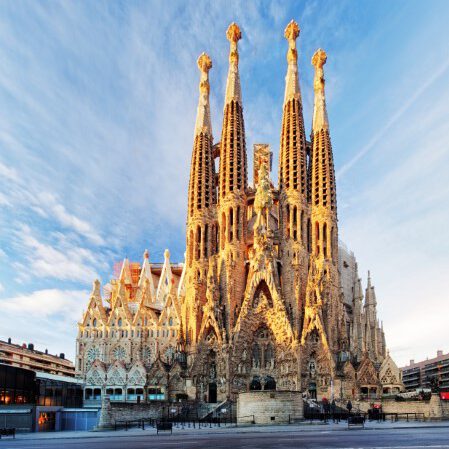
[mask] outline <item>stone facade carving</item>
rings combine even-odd
[[[209,99],[211,59],[204,53],[197,59],[200,72],[199,95],[188,194],[185,263],[176,265],[170,262],[170,254],[166,250],[163,264],[150,264],[149,252],[145,251],[142,263],[132,263],[125,258],[116,277],[103,287],[102,299],[99,282],[95,281],[87,309],[80,322],[77,343],[77,373],[86,380],[86,388],[101,388],[112,400],[145,401],[187,397],[202,401],[219,402],[249,390],[291,390],[305,392],[313,397],[344,395],[349,397],[381,391],[383,386],[401,388],[401,380],[393,361],[387,356],[384,332],[377,318],[375,293],[370,277],[364,298],[354,257],[338,246],[336,187],[325,95],[324,67],[327,57],[323,50],[318,50],[311,60],[315,68],[313,124],[310,143],[306,139],[299,82],[296,40],[300,29],[293,20],[284,31],[288,43],[287,68],[279,159],[279,186],[274,186],[270,178],[272,154],[267,144],[254,145],[254,185],[249,187],[243,109],[239,72],[238,42],[242,36],[238,25],[232,23],[227,32],[230,47],[221,142],[213,144]],[[215,173],[215,158],[219,158],[219,174]]]

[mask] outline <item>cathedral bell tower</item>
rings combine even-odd
[[[229,66],[226,88],[220,151],[218,200],[219,244],[220,256],[219,260],[218,273],[220,280],[220,289],[221,301],[225,305],[228,317],[228,331],[232,328],[238,314],[243,298],[245,287],[245,262],[247,258],[246,249],[246,217],[247,161],[245,135],[240,80],[238,67],[239,59],[237,44],[241,37],[241,32],[237,24],[233,23],[228,27],[226,35],[230,43]]]
[[[312,253],[318,258],[324,259],[336,269],[338,259],[337,212],[335,178],[332,149],[331,145],[325,97],[325,84],[323,67],[328,57],[323,49],[318,49],[313,56],[312,63],[315,68],[314,87],[314,106],[312,132],[311,179],[311,212],[312,234]]]
[[[184,303],[183,324],[186,341],[191,344],[195,345],[201,324],[202,310],[206,296],[206,280],[210,257],[215,254],[217,245],[216,238],[217,230],[215,172],[213,154],[213,140],[210,113],[209,95],[210,89],[208,73],[212,66],[212,62],[208,54],[202,53],[197,62],[201,74],[199,88],[199,98],[195,128],[188,193],[187,230],[186,235],[187,246],[186,261],[186,299]]]
[[[299,332],[301,326],[303,302],[307,280],[309,235],[309,210],[307,200],[306,144],[301,93],[299,84],[298,65],[298,57],[296,43],[300,31],[297,23],[292,20],[285,29],[284,35],[288,42],[287,60],[288,64],[285,82],[285,89],[280,146],[279,171],[280,205],[280,230],[281,254],[283,281],[284,299],[292,317],[295,330]]]
[[[334,351],[339,351],[339,341],[344,338],[342,326],[343,308],[339,294],[340,290],[338,267],[338,240],[336,190],[333,158],[325,96],[325,84],[323,67],[328,57],[323,49],[318,49],[312,57],[312,64],[315,68],[314,85],[314,104],[312,128],[312,149],[310,167],[311,234],[312,234],[311,256],[322,273],[325,289],[323,293],[324,297],[323,309],[324,323],[330,348]]]

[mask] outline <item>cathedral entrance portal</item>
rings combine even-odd
[[[208,393],[208,402],[211,403],[216,403],[217,401],[217,384],[214,382],[210,383],[209,382]]]
[[[273,377],[269,376],[267,376],[265,380],[265,383],[264,390],[276,390],[276,382]]]
[[[254,376],[250,385],[250,388],[248,388],[252,391],[262,390],[262,387],[259,376]]]

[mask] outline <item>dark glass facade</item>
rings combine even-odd
[[[25,404],[35,404],[36,396],[36,377],[35,372],[29,370],[2,364],[0,364],[0,405]]]
[[[43,406],[62,406],[72,408],[82,407],[83,397],[83,390],[81,386],[77,384],[73,384],[63,381],[39,378],[36,381],[36,405]]]

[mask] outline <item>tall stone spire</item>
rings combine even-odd
[[[327,60],[327,56],[324,50],[318,49],[312,57],[312,64],[315,68],[314,87],[314,95],[315,93],[314,101],[313,124],[313,131],[316,132],[322,129],[328,129],[329,127],[325,97],[325,83],[323,67]]]
[[[299,35],[299,28],[296,22],[291,21],[286,28],[284,34],[289,44],[289,48],[287,52],[287,58],[288,66],[285,81],[285,89],[280,149],[280,164],[279,171],[280,189],[297,190],[305,197],[306,193],[306,148],[303,113],[299,83],[297,57],[296,40]]]
[[[326,259],[332,258],[333,262],[337,264],[338,256],[337,215],[335,177],[332,150],[325,99],[325,84],[323,67],[327,60],[327,56],[323,49],[318,49],[312,57],[312,64],[315,68],[314,87],[314,105],[312,134],[311,189],[311,202],[313,249],[316,255],[322,256]]]
[[[187,247],[185,276],[187,285],[186,300],[183,305],[184,309],[183,318],[183,329],[186,333],[185,339],[195,344],[198,333],[205,293],[203,285],[209,257],[216,253],[216,237],[217,231],[215,169],[213,153],[213,142],[210,113],[209,95],[210,89],[208,74],[213,62],[207,54],[203,53],[199,57],[197,63],[200,71],[199,98],[194,134],[188,197],[187,228],[186,235]]]
[[[239,57],[237,44],[241,37],[241,31],[237,24],[233,22],[228,27],[226,35],[230,43],[229,62],[229,67],[226,87],[225,102],[225,106],[232,101],[237,101],[241,104],[242,101],[241,96],[241,92],[240,79],[238,69]]]
[[[209,79],[209,71],[212,67],[212,62],[209,56],[204,52],[198,57],[197,63],[201,73],[199,88],[200,95],[199,98],[195,128],[195,136],[202,132],[211,136],[212,138],[209,97],[210,88]]]
[[[212,134],[210,114],[209,93],[210,89],[208,73],[212,66],[212,62],[207,54],[202,53],[198,59],[197,63],[201,73],[199,88],[200,93],[194,135],[194,142],[192,154],[188,199],[188,219],[192,219],[196,211],[203,211],[210,208],[216,203],[215,176],[214,162],[212,152]]]
[[[296,42],[300,32],[298,24],[292,20],[285,29],[284,35],[288,42],[287,59],[287,71],[285,79],[285,90],[280,145],[279,170],[281,250],[282,265],[287,266],[293,266],[294,270],[284,276],[283,282],[285,286],[285,300],[292,309],[295,320],[300,327],[302,303],[306,293],[305,289],[307,282],[308,244],[307,230],[310,215],[307,200],[306,151],[306,143],[301,95],[299,84],[298,67],[298,58]]]
[[[239,57],[237,43],[241,38],[241,32],[237,24],[231,23],[226,33],[227,38],[230,42],[229,67],[226,88],[222,134],[220,148],[220,170],[219,201],[221,201],[231,192],[244,191],[247,186],[247,174],[246,147],[243,114],[240,81],[238,67]]]
[[[245,258],[241,256],[246,253],[246,217],[247,195],[247,162],[245,134],[240,82],[238,67],[239,59],[237,44],[241,37],[241,32],[237,24],[231,23],[227,30],[226,36],[230,43],[229,68],[226,88],[220,149],[218,210],[218,218],[220,234],[220,257],[219,272],[223,273],[220,278],[220,287],[224,297],[229,318],[227,325],[229,331],[234,324],[234,320],[243,301],[245,272]]]

